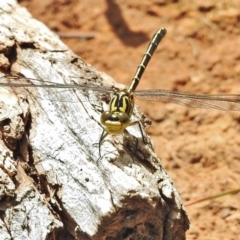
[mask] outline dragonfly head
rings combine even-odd
[[[101,118],[101,123],[104,127],[107,133],[115,135],[116,134],[122,134],[126,127],[128,127],[130,124],[130,119],[128,115],[126,113],[122,112],[111,112],[107,111],[107,112],[102,113]]]

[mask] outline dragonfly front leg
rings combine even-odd
[[[105,130],[106,129],[103,129],[100,139],[99,140],[98,146],[99,144],[98,149],[99,147],[99,158],[101,158],[101,144],[104,139],[105,139],[108,134]]]

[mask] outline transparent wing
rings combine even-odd
[[[51,89],[49,88],[62,89],[75,89],[90,90],[100,92],[111,92],[114,90],[111,88],[102,86],[85,84],[68,84],[56,83],[48,81],[43,81],[31,78],[27,78],[19,76],[16,76],[6,75],[1,77],[0,78],[0,87],[27,87],[25,88],[37,87]]]
[[[193,108],[197,108],[214,109],[226,111],[230,110],[235,111],[240,111],[240,94],[215,94],[211,95],[203,94],[192,94],[166,90],[158,89],[156,90],[139,90],[133,92],[135,98],[142,100],[149,101],[154,101],[172,103]],[[48,90],[48,97],[54,100],[61,101],[73,101],[69,95],[70,94],[65,94],[67,90],[73,90],[92,91],[109,94],[115,90],[112,88],[101,86],[85,84],[70,84],[54,83],[49,81],[45,81],[17,76],[4,76],[0,78],[0,87],[17,87],[15,88],[23,87],[30,88],[35,87],[40,88],[44,88]]]
[[[193,108],[197,108],[214,109],[226,111],[230,110],[235,111],[240,111],[240,94],[215,94],[211,95],[203,94],[192,94],[180,92],[171,91],[158,89],[159,90],[146,90],[134,91],[134,95],[137,99],[149,101],[154,101],[172,103]]]
[[[83,83],[82,80],[77,81],[78,79],[74,77],[71,84],[59,83],[36,79],[31,78],[27,78],[19,76],[6,75],[1,77],[0,78],[0,88],[11,88],[8,90],[13,91],[17,94],[23,94],[27,96],[33,95],[34,98],[39,99],[46,101],[52,101],[56,103],[66,103],[77,104],[81,102],[85,104],[89,103],[95,106],[101,107],[98,104],[100,100],[107,101],[107,103],[110,99],[110,95],[114,90],[113,88],[96,85],[92,85],[95,83],[77,84],[74,83],[77,82]],[[37,91],[33,91],[34,87]]]

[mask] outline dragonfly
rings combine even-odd
[[[100,118],[100,122],[103,128],[103,131],[99,141],[99,145],[108,134],[113,135],[122,134],[126,129],[128,127],[138,123],[143,137],[141,126],[138,121],[132,121],[131,119],[134,107],[134,98],[141,99],[139,100],[154,101],[172,103],[193,108],[215,109],[225,111],[240,111],[240,94],[193,94],[182,92],[161,89],[141,90],[136,90],[142,76],[152,56],[158,45],[167,33],[166,28],[160,28],[153,36],[131,82],[130,86],[124,90],[114,90],[109,87],[79,84],[78,85],[72,84],[63,84],[48,82],[42,82],[30,84],[17,82],[18,76],[2,76],[12,80],[9,82],[0,82],[0,86],[25,87],[61,88],[68,89],[66,88],[82,89],[108,93],[112,93],[111,99],[109,105],[109,110],[102,113]]]

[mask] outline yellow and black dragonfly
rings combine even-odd
[[[240,111],[240,94],[215,94],[211,95],[203,94],[192,94],[180,92],[159,89],[145,90],[136,90],[143,73],[153,54],[158,45],[167,32],[165,28],[160,28],[154,35],[131,82],[130,86],[125,90],[113,90],[112,88],[101,86],[78,85],[70,84],[64,84],[45,82],[47,83],[41,82],[30,85],[26,83],[21,83],[17,82],[19,76],[4,76],[1,78],[9,78],[8,83],[0,82],[0,87],[10,86],[13,87],[37,87],[54,88],[69,89],[69,88],[89,90],[101,92],[112,93],[108,111],[103,112],[101,116],[100,121],[104,129],[99,142],[99,145],[108,134],[112,134],[114,135],[123,133],[128,126],[139,123],[135,121],[131,121],[134,105],[134,97],[141,100],[165,102],[177,104],[193,108],[199,108],[214,109],[226,111],[232,110],[233,111]]]

